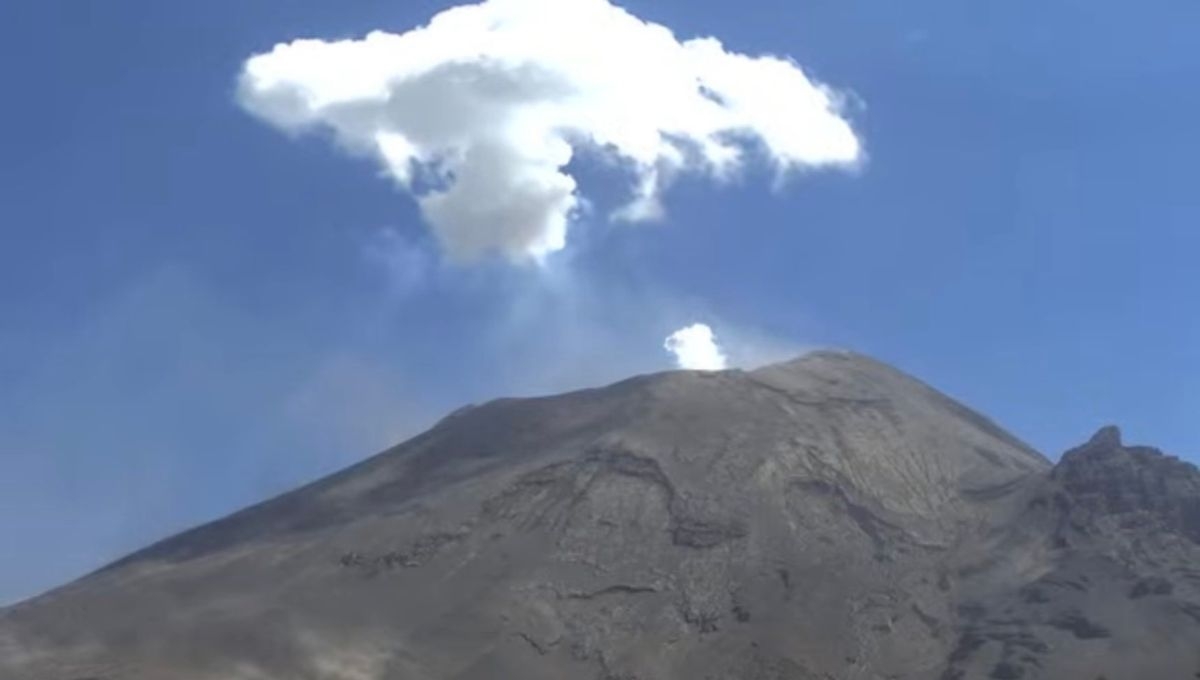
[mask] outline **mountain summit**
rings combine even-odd
[[[899,371],[858,354],[819,352],[754,371],[674,372],[637,377],[603,388],[535,399],[505,399],[455,412],[424,434],[331,477],[149,547],[83,579],[0,613],[0,677],[4,680],[562,680],[1075,679],[1200,678],[1200,471],[1150,448],[1126,446],[1110,427],[1054,465],[996,424]]]

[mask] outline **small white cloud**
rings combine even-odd
[[[747,143],[762,150],[780,176],[797,169],[856,164],[861,158],[860,141],[841,114],[842,96],[809,78],[791,59],[733,53],[712,37],[679,41],[667,27],[642,20],[604,0],[489,0],[442,11],[426,26],[399,34],[378,31],[356,40],[298,39],[247,59],[240,77],[239,101],[251,113],[285,132],[327,129],[347,151],[375,158],[397,185],[413,194],[438,240],[450,256],[464,261],[495,252],[517,260],[538,259],[565,247],[572,220],[585,197],[566,168],[578,148],[589,148],[614,159],[633,175],[634,193],[613,217],[630,220],[657,219],[664,213],[660,195],[673,178],[688,172],[726,179],[747,161]]]
[[[676,331],[665,339],[664,348],[674,355],[677,366],[682,369],[695,370],[724,370],[727,365],[727,358],[718,344],[712,330],[708,325],[696,323]]]

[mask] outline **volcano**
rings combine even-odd
[[[416,438],[325,479],[149,547],[66,586],[0,612],[0,677],[4,680],[618,680],[1200,679],[1200,470],[1151,448],[1126,446],[1111,426],[1053,463],[986,418],[897,370],[859,354],[825,351],[751,371],[673,372],[636,377],[610,386],[543,398],[505,399],[459,410]]]

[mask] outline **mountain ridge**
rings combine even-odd
[[[322,678],[531,678],[808,680],[812,678],[1094,678],[1118,669],[1187,678],[1200,668],[1200,572],[1189,566],[1200,553],[1200,471],[1148,449],[1126,446],[1108,428],[1055,464],[984,416],[888,365],[851,352],[823,351],[751,371],[661,372],[562,395],[498,400],[458,410],[419,436],[331,476],[136,552],[78,581],[0,613],[0,678],[81,680]]]

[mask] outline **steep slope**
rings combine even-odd
[[[1102,670],[1150,662],[1180,678],[1200,671],[1200,615],[1195,614],[1197,492],[1196,469],[1141,449],[1126,449],[1108,432],[1055,467],[992,423],[910,377],[860,355],[823,351],[753,372],[665,373],[556,397],[498,401],[457,412],[423,435],[339,474],[146,549],[71,585],[0,613],[0,678],[11,680],[450,679],[540,678],[794,680],[813,678],[1095,678]]]

